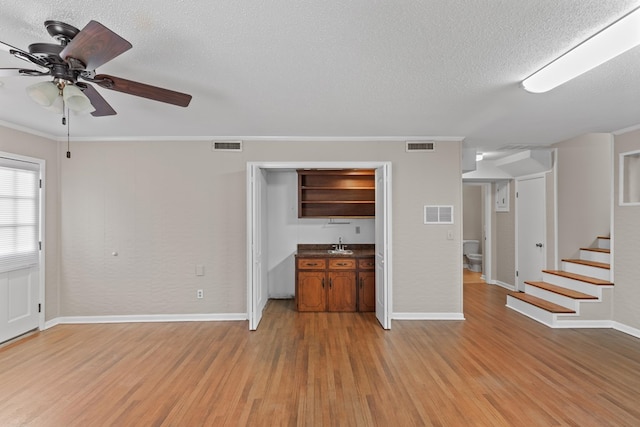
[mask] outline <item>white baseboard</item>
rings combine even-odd
[[[612,321],[608,320],[564,320],[562,321],[558,321],[551,327],[559,329],[568,328],[576,328],[574,329],[586,328],[597,329],[595,328],[606,329],[611,329],[613,326]]]
[[[392,320],[465,320],[463,313],[392,313]]]
[[[189,322],[194,321],[198,322],[211,321],[237,321],[248,320],[247,313],[223,313],[221,314],[169,314],[147,315],[121,315],[99,316],[71,316],[55,318],[45,323],[45,329],[61,324],[85,324],[108,323],[137,323],[160,322]]]
[[[640,329],[634,328],[623,324],[618,322],[612,322],[612,327],[616,330],[626,333],[633,336],[637,338],[640,338]]]
[[[505,288],[512,291],[516,291],[516,287],[513,285],[509,284],[505,282],[495,280],[492,284]]]

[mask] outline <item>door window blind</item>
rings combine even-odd
[[[32,163],[8,159],[0,157],[0,272],[4,272],[34,265],[38,263],[39,229],[39,165]]]

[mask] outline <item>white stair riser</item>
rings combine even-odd
[[[577,300],[552,292],[546,290],[532,285],[526,284],[525,287],[525,293],[534,296],[541,298],[545,300],[564,307],[569,308],[579,313],[579,303]]]
[[[600,248],[606,249],[610,249],[610,239],[598,239],[597,242],[597,247]]]
[[[519,312],[539,322],[551,327],[556,323],[556,317],[554,314],[547,311],[539,308],[528,303],[508,295],[507,298],[507,307]]]
[[[580,259],[585,260],[610,264],[610,253],[606,253],[584,250],[580,250]]]
[[[543,273],[543,281],[559,286],[569,289],[584,293],[595,296],[601,298],[600,286],[561,276],[553,274],[547,273]]]
[[[563,265],[562,270],[568,272],[596,278],[603,280],[610,280],[610,271],[606,269],[568,262],[563,261]]]

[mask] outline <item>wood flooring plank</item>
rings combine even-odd
[[[5,426],[220,426],[325,425],[358,426],[387,425],[461,426],[640,425],[640,389],[640,340],[614,330],[554,330],[505,308],[506,289],[473,281],[464,287],[464,321],[393,321],[391,331],[382,331],[373,313],[298,313],[290,300],[270,300],[258,331],[248,332],[246,322],[201,322],[87,325],[60,325],[0,349],[0,425]]]

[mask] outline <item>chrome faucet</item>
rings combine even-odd
[[[340,251],[344,251],[346,247],[346,245],[344,245],[342,241],[342,237],[339,237],[338,246],[337,244],[336,250]]]

